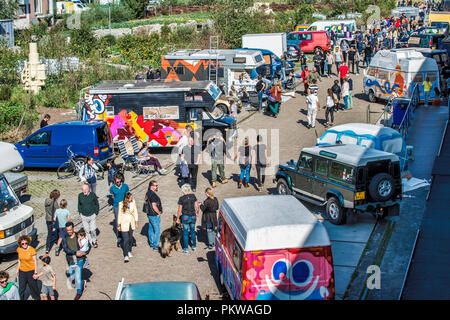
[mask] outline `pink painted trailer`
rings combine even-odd
[[[224,199],[220,209],[219,228],[215,243],[216,254],[215,258],[221,283],[226,289],[232,299],[249,300],[274,300],[335,299],[335,286],[331,244],[326,230],[322,223],[300,202],[294,196],[278,195],[267,195]]]

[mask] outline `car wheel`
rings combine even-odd
[[[12,172],[20,172],[24,170],[24,166],[23,165],[19,165],[21,166],[18,166],[14,168],[11,169]]]
[[[376,97],[374,92],[373,90],[369,90],[368,98],[370,102],[374,103],[377,102],[377,97]]]
[[[375,201],[386,201],[390,199],[394,193],[395,189],[394,182],[392,176],[386,173],[380,173],[375,175],[369,185],[369,193]]]
[[[332,197],[328,199],[326,207],[326,213],[331,223],[338,225],[344,224],[346,220],[346,216],[344,211],[339,201],[336,197]]]
[[[281,179],[277,182],[277,190],[278,194],[283,195],[291,195],[292,193],[286,181],[287,180]]]

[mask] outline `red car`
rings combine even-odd
[[[296,31],[290,32],[287,36],[287,45],[298,45],[301,51],[306,52],[314,52],[316,48],[320,48],[325,51],[331,50],[331,40],[326,31],[303,31],[301,32]]]

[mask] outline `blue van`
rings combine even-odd
[[[17,148],[24,160],[24,167],[40,167],[57,168],[63,163],[68,160],[67,148],[70,146],[75,155],[83,158],[90,154],[94,159],[94,161],[99,161],[104,165],[107,160],[114,157],[112,138],[109,127],[105,121],[68,121],[49,125],[38,130],[22,141],[15,144]],[[17,168],[17,172],[24,168]]]

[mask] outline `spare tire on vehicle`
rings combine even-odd
[[[373,200],[378,201],[386,201],[390,199],[394,193],[395,189],[394,180],[392,176],[386,173],[380,173],[375,175],[369,185],[369,193],[373,199]]]

